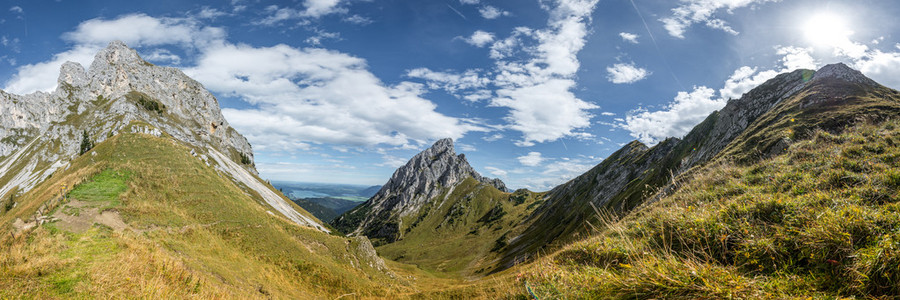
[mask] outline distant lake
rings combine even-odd
[[[290,197],[299,198],[314,198],[327,197],[332,195],[313,191],[305,190],[292,189],[289,194]]]
[[[345,184],[312,183],[300,182],[273,181],[272,185],[283,192],[287,196],[294,199],[313,198],[323,198],[327,197],[336,198],[353,201],[364,201],[373,195],[381,187],[377,186],[351,185]]]

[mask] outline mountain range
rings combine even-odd
[[[651,147],[636,141],[626,144],[589,171],[548,191],[508,190],[502,180],[482,177],[454,147],[452,139],[439,140],[398,168],[373,197],[326,223],[291,201],[256,174],[251,146],[223,117],[215,97],[177,69],[153,66],[121,42],[114,42],[98,53],[88,70],[73,62],[63,65],[55,92],[15,95],[0,91],[0,223],[6,233],[0,239],[0,297],[42,298],[146,297],[155,298],[593,298],[721,298],[888,297],[900,294],[897,260],[900,192],[900,147],[894,139],[899,131],[900,95],[839,62],[816,70],[797,70],[774,77],[713,113],[682,138],[668,138]]]

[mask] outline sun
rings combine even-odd
[[[830,12],[823,12],[814,15],[806,22],[803,28],[804,33],[807,40],[816,46],[832,47],[839,46],[845,43],[853,33],[845,19],[841,16]]]

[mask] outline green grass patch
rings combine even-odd
[[[121,205],[119,196],[127,190],[127,182],[131,175],[129,172],[107,169],[94,176],[88,181],[78,185],[68,194],[68,197],[87,202],[98,203],[104,203],[102,209],[112,208]]]

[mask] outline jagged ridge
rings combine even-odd
[[[779,75],[748,92],[739,99],[729,101],[723,109],[713,113],[682,139],[668,139],[649,149],[635,141],[609,157],[597,167],[549,192],[545,202],[529,219],[528,226],[521,235],[512,239],[501,264],[508,267],[554,244],[560,245],[591,228],[584,223],[596,217],[591,205],[622,216],[638,206],[673,192],[676,187],[673,183],[678,180],[689,180],[691,170],[716,159],[740,162],[752,162],[781,153],[793,141],[782,132],[801,136],[815,129],[838,130],[863,117],[877,119],[897,113],[896,102],[890,105],[877,101],[865,100],[867,95],[874,95],[878,99],[893,97],[896,92],[882,86],[842,63],[825,66],[818,71],[800,70]]]

